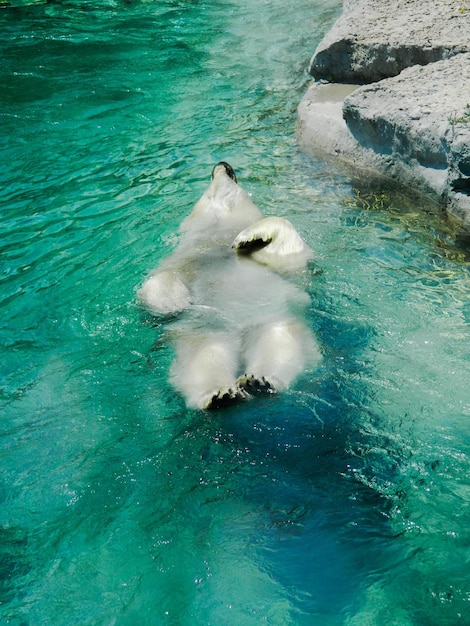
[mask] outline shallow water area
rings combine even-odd
[[[300,154],[295,141],[296,107],[309,82],[306,70],[311,53],[341,11],[340,1],[250,2],[165,1],[19,2],[0,3],[0,104],[2,161],[0,195],[1,361],[0,622],[8,624],[193,624],[450,625],[468,623],[470,597],[469,550],[470,287],[468,241],[436,208],[402,191],[361,180]],[[235,167],[240,182],[264,213],[288,217],[315,252],[314,268],[305,279],[311,302],[307,318],[324,352],[322,363],[284,394],[267,395],[220,412],[189,411],[167,379],[172,356],[163,323],[140,310],[134,297],[146,274],[175,248],[177,228],[208,184],[212,166],[223,158]]]

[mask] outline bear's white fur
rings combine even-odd
[[[214,167],[211,184],[180,227],[181,237],[177,248],[147,279],[138,293],[139,300],[151,312],[160,316],[185,312],[178,321],[170,322],[176,354],[171,373],[172,384],[185,396],[188,406],[205,409],[214,408],[245,398],[258,391],[274,392],[285,389],[306,366],[314,366],[321,357],[315,338],[303,321],[304,312],[309,303],[307,294],[285,278],[285,272],[294,273],[305,268],[313,254],[289,221],[278,217],[264,217],[246,192],[237,184],[234,172],[225,162]]]

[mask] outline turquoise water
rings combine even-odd
[[[306,69],[312,50],[340,13],[340,1],[316,0],[110,2],[13,2],[0,10],[1,226],[1,356],[0,623],[18,625],[255,625],[448,625],[470,623],[470,429],[469,354],[470,290],[468,242],[436,209],[395,190],[370,187],[299,153],[295,139],[296,107],[308,84]],[[161,325],[137,309],[134,296],[145,274],[175,247],[175,229],[208,184],[212,164],[227,159],[262,210],[291,218],[316,253],[309,321],[323,349],[323,363],[284,394],[209,414],[188,409],[167,383],[171,352]]]

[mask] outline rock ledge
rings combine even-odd
[[[442,0],[424,5],[416,0],[396,0],[387,4],[381,0],[345,0],[342,15],[318,47],[311,61],[310,70],[314,77],[321,80],[312,85],[299,105],[298,114],[299,121],[298,134],[301,148],[321,156],[335,156],[347,162],[371,169],[423,192],[447,207],[449,211],[470,227],[470,7],[454,0]]]

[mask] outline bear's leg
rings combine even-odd
[[[246,338],[247,346],[245,351],[246,365],[246,373],[238,378],[237,384],[247,391],[265,391],[271,393],[285,389],[301,372],[307,364],[312,364],[319,361],[321,357],[317,344],[312,334],[303,323],[293,319],[289,319],[270,323],[252,330]]]
[[[195,408],[208,409],[220,408],[241,399],[249,397],[248,393],[237,384],[236,377],[238,362],[239,345],[235,339],[222,335],[216,335],[212,337],[196,340],[190,337],[181,337],[176,343],[176,358],[172,368],[172,381],[175,387],[181,391],[186,398],[188,406]]]

